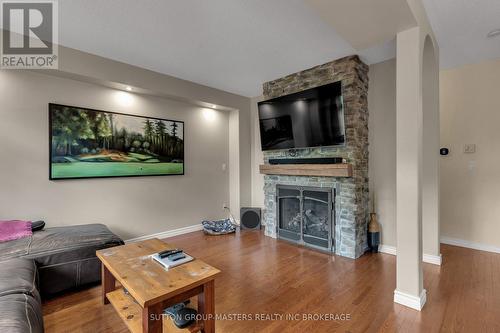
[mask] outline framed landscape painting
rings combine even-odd
[[[184,122],[178,121],[117,113],[49,103],[50,155],[49,176],[51,180],[68,179],[115,177],[178,175],[184,175]]]

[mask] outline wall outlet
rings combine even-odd
[[[464,147],[463,152],[466,153],[475,153],[476,149],[476,145],[474,144],[465,144]]]

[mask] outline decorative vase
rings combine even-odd
[[[378,252],[378,248],[380,243],[380,226],[378,222],[377,221],[376,213],[370,213],[370,221],[368,227],[368,241],[371,252],[376,253]]]

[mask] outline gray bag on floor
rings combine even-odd
[[[230,219],[223,219],[225,220],[209,221],[203,221],[202,223],[204,232],[207,234],[212,235],[221,235],[233,233],[236,231],[236,226],[232,223]]]

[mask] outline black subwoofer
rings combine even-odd
[[[257,230],[261,228],[261,208],[242,207],[240,211],[241,230],[242,229],[253,229]]]

